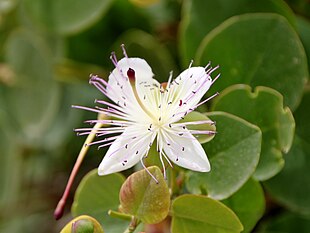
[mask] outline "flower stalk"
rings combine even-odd
[[[82,162],[89,149],[89,145],[94,139],[96,135],[98,129],[99,129],[104,125],[101,123],[96,123],[93,128],[93,129],[86,139],[84,145],[81,150],[78,156],[74,166],[71,173],[64,192],[54,212],[54,216],[56,220],[60,219],[62,216],[64,211],[64,207],[74,180]]]

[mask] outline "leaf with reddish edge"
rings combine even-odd
[[[122,186],[120,192],[120,198],[121,208],[124,213],[132,215],[139,219],[144,223],[153,224],[158,223],[165,219],[168,214],[169,209],[170,205],[170,196],[168,187],[160,169],[155,166],[147,168],[150,174],[145,170],[138,171],[129,176]]]

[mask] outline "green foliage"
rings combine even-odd
[[[174,233],[206,232],[214,232],[233,233],[237,233],[243,231],[243,227],[237,216],[227,207],[221,203],[208,197],[192,195],[182,195],[174,200],[172,204],[172,225],[171,232]]]
[[[108,210],[117,210],[119,205],[118,196],[119,191],[121,186],[124,181],[124,177],[118,174],[114,174],[107,176],[99,177],[96,169],[86,175],[80,183],[75,195],[74,201],[72,207],[72,212],[74,216],[86,214],[91,216],[97,219],[103,226],[105,231],[110,232],[120,232],[126,228],[126,222],[123,222],[117,219],[111,218],[108,214]]]
[[[182,0],[143,1],[137,0],[96,0],[90,1],[76,0],[6,0],[0,2],[0,198],[0,232],[20,233],[47,232],[104,232],[112,233],[165,232],[169,229],[172,233],[195,232],[259,232],[308,233],[310,210],[310,180],[309,165],[310,138],[309,117],[310,94],[308,81],[310,61],[310,3],[300,0],[234,0]],[[108,99],[88,85],[89,73],[97,74],[106,80],[113,68],[109,56],[113,50],[119,59],[123,56],[120,44],[125,45],[128,56],[144,58],[150,65],[158,82],[167,82],[171,70],[174,78],[194,60],[192,66],[205,66],[210,62],[221,67],[213,73],[221,73],[221,77],[213,84],[206,95],[210,96],[219,91],[219,96],[185,116],[185,121],[212,120],[217,124],[188,125],[187,129],[217,131],[211,135],[198,134],[194,135],[202,145],[212,165],[209,174],[190,171],[161,160],[155,141],[143,162],[160,183],[157,184],[145,170],[137,166],[123,173],[99,177],[95,169],[83,177],[80,183],[76,180],[67,200],[74,199],[70,214],[67,202],[65,210],[65,221],[74,217],[66,226],[64,221],[55,222],[51,216],[68,178],[70,170],[83,144],[83,139],[76,138],[71,128],[80,128],[83,121],[97,118],[96,114],[72,109],[70,105],[93,106],[94,99]],[[77,178],[96,167],[107,150],[95,151],[92,145]],[[166,169],[166,180],[163,176],[163,163]]]
[[[282,152],[287,153],[289,150],[292,144],[295,125],[294,119],[289,108],[283,108],[283,103],[282,96],[274,90],[266,87],[257,87],[254,92],[251,92],[251,88],[249,86],[241,85],[236,85],[228,88],[223,91],[221,96],[215,101],[213,108],[214,110],[225,111],[238,116],[256,125],[261,129],[263,138],[260,159],[258,166],[255,172],[254,177],[260,180],[265,180],[270,178],[279,172],[285,163],[282,157]]]
[[[294,214],[287,212],[286,212],[278,216],[274,217],[270,219],[267,223],[263,224],[259,231],[256,232],[261,233],[273,233],[277,232],[286,233],[293,233],[297,232],[306,233],[310,231],[310,224],[309,217],[302,216]]]
[[[37,0],[24,0],[24,7],[28,17],[31,19],[32,23],[41,28],[45,30],[60,34],[68,34],[77,33],[86,28],[87,28],[99,20],[111,4],[113,0],[97,0],[89,2],[83,1],[65,0],[67,1],[59,0],[49,0],[45,1]]]
[[[261,147],[261,132],[259,128],[235,116],[222,112],[213,112],[207,115],[212,120],[217,122],[216,124],[218,133],[212,141],[203,145],[210,159],[211,165],[211,171],[208,173],[190,173],[187,183],[187,188],[193,193],[207,193],[209,197],[220,200],[228,197],[238,190],[249,178],[254,172],[259,159]]]
[[[239,218],[244,228],[244,233],[249,232],[253,229],[259,219],[263,216],[265,208],[265,202],[264,193],[260,183],[252,179],[249,179],[242,188],[240,188],[237,192],[227,199],[221,201],[227,206],[233,210]]]
[[[222,72],[223,77],[229,77],[229,80],[221,79],[213,86],[218,92],[231,85],[241,83],[247,84],[253,87],[260,86],[267,86],[277,90],[284,96],[284,103],[294,110],[298,105],[302,96],[302,91],[309,75],[308,72],[306,54],[297,34],[289,24],[286,19],[276,14],[264,13],[259,13],[255,14],[247,14],[233,17],[225,21],[205,37],[196,55],[196,59],[199,64],[206,64],[209,60],[226,68]]]
[[[267,189],[275,199],[297,213],[310,214],[310,194],[309,196],[310,188],[309,184],[310,182],[310,173],[309,169],[310,163],[310,126],[309,121],[310,113],[308,109],[310,102],[310,93],[309,89],[305,94],[301,104],[294,114],[296,121],[296,132],[295,137],[291,151],[285,155],[286,166],[284,168],[281,173],[280,173],[272,179],[264,183]]]
[[[282,0],[262,0],[258,1],[238,0],[233,1],[225,0],[220,1],[204,0],[186,0],[183,5],[183,14],[180,31],[180,51],[183,63],[185,67],[195,55],[196,51],[198,51],[199,46],[203,39],[211,30],[215,28],[227,19],[233,16],[247,13],[262,12],[272,12],[280,14],[287,18],[292,25],[296,25],[293,13]],[[212,61],[215,59],[212,56]],[[259,35],[256,32],[255,35]],[[221,45],[225,46],[225,43]]]

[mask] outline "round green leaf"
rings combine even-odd
[[[155,177],[158,182],[158,184],[151,176],[146,170],[143,170],[136,172],[127,178],[127,179],[122,186],[119,197],[120,197],[121,207],[123,212],[133,215],[145,223],[152,224],[158,223],[165,219],[168,214],[169,209],[170,205],[170,195],[168,187],[160,169],[156,166],[152,166],[147,168],[150,173]]]
[[[98,0],[86,1],[64,0],[27,0],[23,2],[25,10],[29,17],[35,25],[45,30],[48,30],[55,33],[64,34],[70,34],[79,32],[84,29],[85,29],[100,19],[103,15],[108,9],[112,0]]]
[[[172,233],[214,232],[229,233],[236,233],[240,232],[244,229],[237,216],[227,207],[221,203],[217,201],[210,198],[204,196],[188,195],[183,195],[178,197],[173,201],[171,213],[172,217],[172,224],[171,229]]]
[[[284,162],[282,155],[282,152],[287,153],[291,146],[293,140],[295,125],[294,119],[289,108],[283,106],[283,99],[280,93],[270,88],[264,87],[258,87],[252,92],[251,87],[244,85],[234,85],[224,90],[219,97],[214,101],[213,109],[217,111],[225,111],[240,117],[260,127],[263,136],[262,147],[259,164],[255,172],[254,177],[260,180],[267,180],[279,172],[283,168]]]
[[[234,211],[239,218],[244,227],[243,233],[251,232],[251,231],[262,216],[263,216],[265,208],[265,202],[264,193],[260,183],[252,179],[250,179],[244,186],[229,198],[222,201],[223,203]]]
[[[108,214],[108,210],[114,210],[118,209],[119,203],[118,197],[119,191],[121,186],[124,181],[124,177],[119,174],[113,174],[105,176],[98,176],[96,169],[87,174],[82,180],[79,185],[76,191],[71,211],[73,216],[84,215],[84,214],[92,216],[100,222],[106,232],[121,232],[125,230],[128,223],[115,218],[110,217]]]
[[[183,6],[183,11],[180,29],[180,52],[182,57],[183,65],[187,67],[191,59],[193,59],[200,43],[207,34],[225,20],[235,15],[253,12],[272,12],[280,14],[287,18],[292,25],[295,25],[295,19],[292,11],[283,0],[262,0],[258,1],[238,0],[231,1],[229,0],[214,1],[210,0],[185,0]]]
[[[293,210],[305,214],[310,214],[310,168],[310,122],[309,124],[310,114],[309,110],[310,102],[310,90],[305,95],[299,107],[294,114],[296,121],[296,133],[293,145],[289,153],[284,156],[285,162],[284,169],[278,175],[264,183],[268,192],[279,202]]]
[[[297,34],[289,24],[286,19],[279,15],[266,13],[259,14],[247,14],[230,18],[208,34],[202,43],[197,54],[196,59],[200,64],[207,64],[208,60],[223,67],[221,71],[222,77],[211,87],[219,91],[233,84],[243,83],[248,84],[252,87],[261,86],[267,86],[277,90],[283,95],[285,104],[294,110],[298,105],[302,96],[302,91],[308,78],[307,60],[303,46]]]
[[[249,123],[242,119],[227,113],[221,112],[213,112],[207,115],[213,120],[216,121],[217,134],[213,140],[203,145],[204,148],[210,159],[211,169],[210,173],[190,173],[186,185],[190,192],[198,194],[203,193],[207,193],[211,198],[218,199],[224,199],[230,196],[240,188],[248,180],[255,170],[259,157],[261,146],[261,132],[258,127]]]
[[[184,122],[199,121],[206,121],[210,120],[211,121],[206,115],[199,112],[193,111],[186,115],[183,119],[179,121],[180,123]],[[187,128],[190,130],[199,130],[216,131],[216,127],[215,124],[201,124],[197,125],[189,125]],[[201,144],[211,141],[214,138],[215,134],[205,135],[200,134],[196,135],[194,133],[194,135],[198,140]]]

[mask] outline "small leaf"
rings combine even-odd
[[[237,233],[242,231],[243,227],[237,216],[227,207],[221,203],[208,197],[192,195],[183,195],[178,197],[173,201],[172,206],[172,225],[171,227],[172,233],[214,232],[231,233]]]
[[[244,186],[229,198],[222,201],[223,203],[234,211],[239,218],[242,223],[244,227],[243,233],[251,232],[251,231],[259,220],[263,216],[265,208],[265,204],[264,193],[260,183],[252,179],[250,179]]]
[[[234,85],[224,90],[216,100],[213,106],[213,109],[219,111],[225,111],[240,117],[256,125],[261,128],[263,139],[260,160],[254,176],[256,179],[263,180],[267,180],[279,172],[283,168],[284,162],[282,156],[282,152],[287,153],[291,146],[294,134],[295,124],[292,114],[289,108],[283,106],[283,99],[280,93],[272,89],[265,87],[258,87],[252,92],[250,87],[246,85]]]
[[[99,222],[95,219],[91,217],[86,215],[82,215],[75,218],[71,221],[62,229],[60,233],[104,233],[104,232]]]
[[[261,146],[261,132],[258,127],[247,122],[242,119],[227,113],[221,112],[213,112],[208,114],[208,117],[217,122],[217,134],[213,140],[203,145],[204,148],[210,159],[211,169],[210,173],[198,173],[190,172],[186,185],[191,192],[196,194],[207,193],[209,197],[216,199],[225,199],[235,192],[248,180],[255,170],[259,157]]]
[[[158,183],[151,177],[146,170],[143,170],[136,172],[127,178],[127,179],[122,186],[120,193],[120,199],[121,205],[123,212],[129,214],[133,215],[139,219],[144,223],[153,224],[157,223],[165,219],[168,214],[169,209],[170,205],[170,196],[169,192],[168,187],[160,169],[155,166],[153,166],[146,169],[157,179]]]
[[[118,219],[112,218],[108,215],[108,211],[112,209],[118,209],[119,204],[118,195],[121,186],[124,180],[123,176],[119,174],[113,174],[105,176],[98,176],[96,168],[90,172],[83,178],[78,187],[75,194],[71,212],[73,216],[76,216],[86,214],[91,216],[97,219],[103,225],[106,232],[122,232],[126,228],[127,222],[122,221]]]

